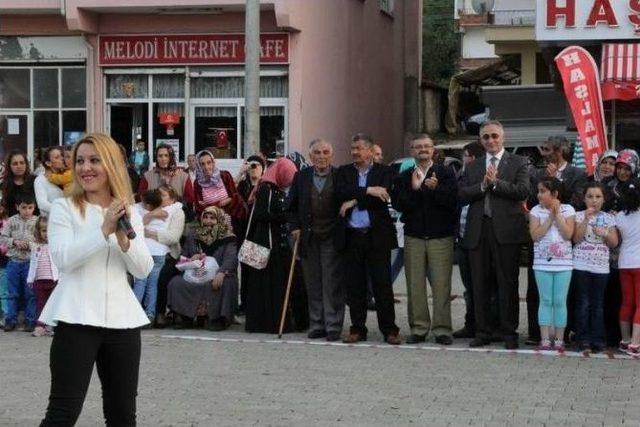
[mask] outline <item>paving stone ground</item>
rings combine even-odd
[[[281,344],[270,335],[244,333],[240,324],[225,332],[155,330],[143,331],[143,354],[138,403],[139,426],[236,426],[259,425],[286,426],[310,425],[381,426],[394,425],[447,426],[479,425],[594,426],[640,426],[640,360],[577,357],[576,353],[565,356],[501,352],[496,344],[494,352],[469,352],[465,341],[456,341],[452,349],[440,350],[432,342],[418,348],[409,346],[394,348],[382,344],[375,322],[375,316],[369,312],[370,346],[308,345],[305,334],[287,334]],[[49,384],[48,357],[50,338],[33,338],[22,332],[0,333],[0,426],[36,426],[45,410]],[[95,374],[78,425],[83,426],[103,425],[99,382]],[[398,322],[403,334],[408,334],[404,283],[402,278],[396,282],[396,293],[402,301],[396,305]],[[465,302],[459,297],[453,301],[454,327],[462,326]],[[453,294],[463,294],[455,272]],[[526,325],[525,307],[522,303],[522,325]]]

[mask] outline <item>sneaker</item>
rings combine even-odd
[[[542,339],[539,344],[536,348],[536,350],[541,351],[549,351],[553,350],[553,347],[550,340],[548,339]]]
[[[555,350],[562,353],[565,352],[565,346],[563,340],[557,340],[554,342],[553,349]]]
[[[36,326],[32,334],[33,337],[40,337],[45,336],[47,332],[44,326]]]
[[[3,328],[4,332],[11,332],[15,330],[16,328],[16,324],[14,323],[6,323]]]
[[[636,345],[628,343],[627,348],[625,351],[628,355],[633,356],[635,357],[640,356],[640,344]]]
[[[30,324],[25,324],[23,331],[29,333],[35,332],[34,331],[35,329],[34,325]]]
[[[54,336],[54,331],[53,327],[49,326],[45,326],[45,332],[46,336],[50,336],[50,337]]]
[[[630,343],[631,342],[621,341],[620,340],[619,346],[619,350],[623,352],[626,352]]]

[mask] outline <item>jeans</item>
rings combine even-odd
[[[25,300],[25,323],[29,326],[33,326],[36,320],[36,301],[33,289],[27,286],[27,279],[30,261],[18,261],[10,260],[7,265],[6,270],[8,289],[8,293],[7,306],[5,314],[5,324],[12,325],[16,325],[19,304],[20,300]]]
[[[6,268],[0,268],[0,317],[4,316],[7,308],[8,300],[8,286],[6,274]]]
[[[135,279],[133,291],[136,297],[143,307],[148,318],[152,319],[155,318],[158,286],[158,281],[160,274],[165,262],[165,256],[152,256],[154,263],[153,267],[146,279]]]
[[[580,343],[604,346],[605,342],[604,315],[604,301],[605,291],[608,283],[609,275],[595,273],[579,270],[574,270],[576,297],[575,312],[576,340]]]
[[[141,348],[140,329],[110,329],[59,322],[56,328],[50,351],[51,388],[46,415],[40,426],[73,426],[80,414],[95,364],[102,387],[103,410],[106,426],[136,426],[136,404]]]
[[[538,320],[540,326],[553,326],[561,328],[566,327],[567,321],[567,312],[566,301],[572,273],[572,270],[564,271],[546,271],[534,270],[537,285],[540,297],[540,302],[538,312]]]

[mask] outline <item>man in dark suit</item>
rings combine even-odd
[[[379,328],[388,344],[398,345],[402,342],[395,321],[395,312],[390,267],[390,251],[397,246],[396,230],[388,210],[389,192],[392,184],[393,172],[389,167],[372,162],[372,139],[364,134],[356,134],[352,139],[351,146],[352,164],[342,166],[338,171],[337,186],[338,198],[342,203],[339,214],[347,220],[346,260],[347,298],[352,324],[349,334],[342,340],[347,343],[355,343],[367,339],[366,319],[367,315],[367,277],[371,279],[375,301]]]
[[[504,129],[498,121],[488,121],[480,129],[481,141],[487,154],[475,160],[466,167],[460,186],[459,195],[462,203],[470,203],[464,237],[462,244],[468,250],[473,282],[476,323],[476,338],[471,341],[470,347],[479,347],[491,343],[492,329],[490,302],[494,283],[491,279],[493,268],[497,279],[500,324],[498,333],[504,336],[506,349],[514,349],[518,347],[518,337],[517,333],[519,310],[518,283],[520,246],[529,240],[523,205],[529,194],[530,189],[527,162],[525,158],[507,152],[504,148]]]
[[[307,292],[310,326],[308,337],[312,339],[326,337],[327,341],[339,341],[343,325],[345,300],[342,262],[344,243],[344,219],[339,215],[340,205],[337,196],[336,169],[332,166],[333,148],[330,143],[321,139],[316,139],[310,143],[310,157],[313,167],[305,168],[296,173],[288,195],[287,208],[287,217],[291,227],[293,239],[300,239],[299,250]]]
[[[565,136],[550,136],[540,149],[546,164],[546,168],[530,168],[531,192],[528,203],[530,209],[537,204],[537,185],[541,178],[550,176],[558,178],[563,184],[563,193],[561,197],[562,202],[570,204],[578,211],[585,209],[584,200],[584,189],[587,183],[587,176],[585,171],[568,163],[570,157],[571,145]],[[538,317],[539,295],[532,266],[533,258],[533,245],[529,245],[530,263],[528,270],[528,280],[526,300],[527,304],[528,326],[529,336],[525,343],[529,345],[538,345],[541,338]],[[572,281],[567,299],[568,317],[567,334],[573,327],[574,286]]]

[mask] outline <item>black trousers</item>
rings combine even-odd
[[[374,247],[372,243],[372,232],[363,233],[359,231],[350,229],[348,233],[347,244],[347,261],[345,265],[347,278],[347,302],[350,308],[351,332],[366,336],[367,332],[366,324],[367,314],[367,278],[371,278],[376,307],[378,326],[384,337],[393,334],[397,334],[399,330],[395,323],[395,317],[394,298],[391,280],[390,249],[386,249]]]
[[[47,411],[41,426],[73,426],[79,417],[86,395],[95,362],[102,387],[104,417],[107,426],[136,426],[136,402],[141,346],[140,329],[109,329],[58,322],[50,351],[51,389]]]
[[[471,271],[473,278],[473,295],[475,307],[476,329],[476,337],[489,341],[494,333],[494,317],[491,307],[492,296],[497,285],[499,312],[499,326],[496,332],[504,337],[506,341],[513,341],[518,339],[517,331],[519,320],[519,304],[518,285],[520,244],[500,244],[495,237],[492,219],[485,217],[483,220],[479,246],[469,250],[469,259]]]
[[[160,272],[157,285],[156,315],[165,315],[167,307],[168,284],[172,278],[181,272],[175,268],[177,261],[171,255],[167,254],[165,259],[165,263]]]

